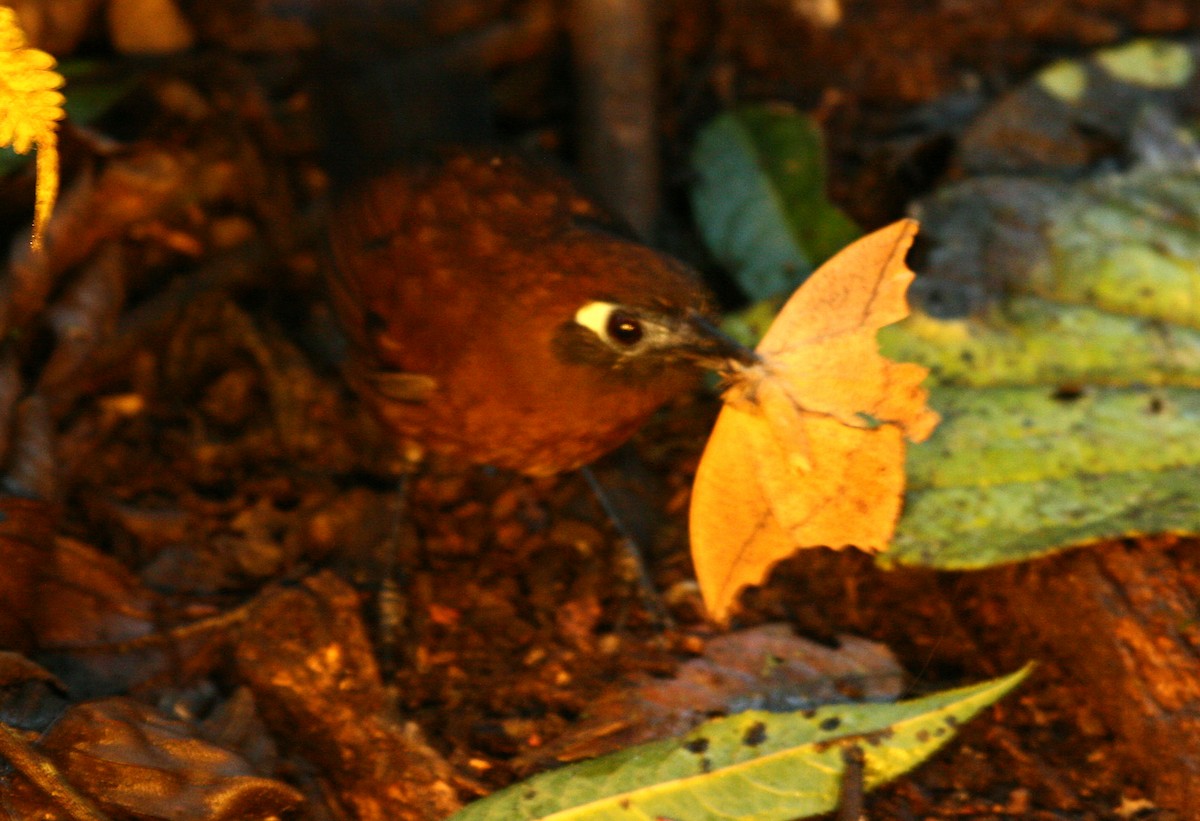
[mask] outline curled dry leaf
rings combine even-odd
[[[192,725],[167,717],[150,707],[125,698],[112,698],[74,705],[43,738],[41,748],[60,766],[66,778],[110,812],[141,818],[155,819],[243,821],[276,818],[302,800],[300,793],[283,782],[259,776],[241,756],[201,739]]]
[[[58,522],[53,513],[39,513],[32,502],[7,499],[0,513],[22,517],[14,529],[0,531],[0,560],[5,568],[16,568],[13,586],[6,576],[0,586],[0,602],[16,590],[15,604],[28,603],[8,621],[0,618],[0,640],[10,634],[39,651],[38,660],[60,677],[75,699],[126,692],[166,674],[181,679],[209,671],[225,637],[219,622],[207,620],[194,626],[201,629],[162,631],[172,616],[166,601],[143,584],[140,578],[113,557],[85,543],[64,536],[42,535],[37,529]],[[194,619],[197,608],[188,608],[187,617]]]
[[[327,571],[306,579],[300,586],[267,590],[257,598],[235,649],[239,679],[253,694],[265,723],[284,744],[304,756],[319,777],[327,800],[345,817],[399,821],[429,821],[444,818],[459,808],[455,774],[446,760],[426,743],[414,725],[402,725],[389,714],[388,698],[361,614],[361,603],[356,591]]]
[[[68,703],[67,697],[68,691],[64,683],[46,669],[18,652],[0,651],[0,723],[16,730],[37,733],[43,732],[60,718]],[[9,758],[6,754],[0,752],[0,758]]]
[[[15,243],[9,255],[6,276],[0,280],[0,335],[19,333],[29,328],[43,310],[62,279],[93,256],[99,243],[124,235],[130,227],[142,222],[167,217],[182,206],[192,206],[201,166],[194,156],[181,150],[168,151],[152,147],[141,147],[129,154],[109,161],[98,175],[90,172],[79,174],[66,190],[46,228],[45,253],[34,253],[26,243]]]
[[[757,348],[762,361],[733,373],[721,412],[700,463],[693,490],[690,521],[693,557],[702,593],[713,618],[725,620],[740,589],[761,581],[774,564],[802,547],[855,547],[874,552],[886,548],[899,515],[904,484],[905,440],[924,441],[938,422],[938,416],[926,407],[925,367],[888,360],[879,353],[875,332],[909,314],[906,291],[914,275],[903,261],[919,226],[904,219],[855,242],[820,268],[788,301]]]

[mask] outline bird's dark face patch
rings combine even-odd
[[[646,379],[652,379],[665,368],[680,364],[680,358],[674,349],[675,328],[681,321],[668,315],[603,301],[592,301],[580,307],[572,319],[562,324],[555,333],[553,343],[555,356],[565,363],[590,366],[601,370],[614,379],[633,384]]]
[[[731,362],[753,358],[754,354],[726,337],[702,314],[694,310],[660,309],[627,305],[612,301],[592,300],[578,308],[572,320],[561,325],[554,338],[554,353],[562,362],[593,365],[617,377],[632,381],[650,377],[668,368],[701,366],[723,372]]]

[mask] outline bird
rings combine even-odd
[[[341,367],[347,381],[387,430],[427,451],[532,476],[558,475],[586,465],[625,442],[664,403],[695,385],[701,369],[727,370],[729,362],[756,356],[718,331],[713,299],[695,270],[644,243],[620,220],[587,194],[564,167],[546,158],[498,146],[492,119],[492,86],[472,35],[443,37],[426,0],[323,0],[315,5],[321,41],[312,64],[317,108],[325,125],[330,198],[326,221],[327,277],[332,307],[348,343]]]
[[[531,476],[555,475],[585,466],[625,442],[664,403],[694,386],[702,369],[726,371],[730,362],[752,362],[754,354],[719,332],[710,295],[694,269],[643,243],[553,164],[512,152],[469,147],[426,152],[424,157],[358,180],[337,193],[328,218],[329,282],[334,310],[350,344],[343,369],[351,386],[388,430],[428,451]]]

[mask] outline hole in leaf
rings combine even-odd
[[[1061,385],[1053,392],[1052,397],[1055,401],[1064,402],[1073,402],[1083,397],[1085,393],[1084,387],[1077,385]]]

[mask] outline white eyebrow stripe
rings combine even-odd
[[[608,339],[607,324],[612,312],[619,307],[612,303],[600,301],[591,301],[577,310],[574,319],[576,323],[590,330],[602,339]]]

